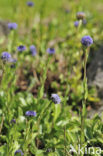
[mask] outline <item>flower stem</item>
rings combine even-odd
[[[0,135],[3,127],[4,120],[4,116],[2,115],[0,127]]]
[[[80,145],[82,146],[84,144],[85,140],[85,136],[84,131],[85,125],[86,111],[86,106],[87,92],[88,91],[87,86],[87,82],[86,71],[87,57],[87,53],[86,49],[83,49],[84,59],[84,71],[83,86],[83,94],[82,107],[81,122],[81,132]]]

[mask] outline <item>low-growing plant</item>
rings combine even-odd
[[[93,88],[88,89],[87,77],[86,72],[89,54],[91,51],[90,45],[94,43],[92,47],[95,48],[98,37],[98,33],[101,39],[103,34],[99,32],[98,27],[95,22],[98,22],[90,11],[92,7],[91,2],[84,0],[84,3],[77,1],[72,1],[70,2],[62,0],[58,1],[54,0],[49,1],[45,0],[40,1],[12,1],[12,3],[5,0],[9,10],[5,5],[2,17],[8,19],[9,21],[6,25],[8,32],[9,30],[7,37],[3,36],[0,40],[1,49],[0,56],[0,156],[12,156],[16,155],[33,156],[77,156],[90,155],[101,156],[103,153],[103,126],[102,115],[95,114],[91,119],[87,117],[87,113],[88,105],[91,109],[91,102],[94,104],[100,100],[94,93],[96,93]],[[81,12],[86,5],[90,6],[86,12]],[[4,6],[3,2],[0,3]]]

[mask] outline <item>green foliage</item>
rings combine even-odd
[[[102,0],[97,4],[97,0],[92,1],[88,0],[74,0],[70,1],[66,0],[40,0],[42,1],[34,0],[35,6],[30,8],[26,4],[27,0],[0,0],[0,16],[2,21],[14,22],[18,23],[18,29],[10,31],[8,36],[2,35],[0,39],[0,54],[4,51],[8,51],[11,53],[12,57],[17,59],[17,61],[14,68],[11,68],[12,63],[8,62],[4,62],[0,57],[0,156],[14,156],[15,150],[21,149],[25,156],[69,156],[73,154],[69,152],[72,145],[78,152],[81,141],[81,129],[83,132],[83,136],[84,142],[81,147],[99,147],[103,150],[103,124],[102,117],[96,115],[91,119],[87,119],[86,114],[86,106],[99,102],[99,98],[97,97],[95,88],[87,89],[87,78],[82,82],[83,72],[82,74],[83,64],[83,54],[80,41],[83,36],[88,34],[92,36],[94,40],[93,51],[99,44],[103,37],[102,28],[102,11],[103,4]],[[74,28],[74,22],[76,19],[76,15],[77,11],[85,11],[86,15],[87,24],[83,25],[81,21],[79,28]],[[52,93],[58,93],[61,99],[61,104],[55,104],[50,97]],[[32,44],[36,46],[37,52],[37,56],[32,56],[28,47]],[[36,111],[37,115],[34,117],[26,117],[25,112],[29,110]],[[25,45],[27,49],[22,53],[17,52],[17,46],[22,44]],[[84,87],[86,88],[85,100],[87,99],[86,103],[83,107],[82,114],[81,109]],[[50,55],[45,51],[49,47],[54,47],[56,51],[54,55]],[[83,116],[85,121],[82,129],[81,124],[81,113]],[[12,118],[16,120],[16,123],[12,122]],[[77,155],[75,152],[73,156]]]

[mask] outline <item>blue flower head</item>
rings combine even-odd
[[[14,123],[15,125],[16,121],[17,120],[13,119],[9,122],[13,124]]]
[[[85,19],[83,19],[82,22],[83,25],[86,25],[87,24],[87,20]]]
[[[36,47],[33,45],[30,46],[30,51],[33,57],[34,56],[37,54]]]
[[[18,25],[15,23],[8,23],[8,27],[10,30],[17,29]]]
[[[36,112],[34,111],[26,111],[25,116],[32,117],[36,116]]]
[[[17,47],[17,50],[20,52],[22,52],[26,50],[26,46],[22,45],[21,45]]]
[[[17,60],[12,58],[8,61],[11,63],[11,68],[15,68],[15,67]]]
[[[78,27],[79,25],[79,21],[75,21],[74,24],[75,27]]]
[[[92,43],[93,45],[93,39],[89,36],[84,36],[81,40],[82,45],[86,47],[89,47]]]
[[[59,104],[61,101],[60,97],[56,94],[52,94],[51,97],[52,101],[56,104]]]
[[[11,54],[7,52],[2,52],[1,59],[4,61],[9,61],[11,58]]]
[[[27,6],[32,7],[34,6],[34,2],[30,1],[28,1],[27,4]]]
[[[66,8],[65,13],[69,14],[67,13],[70,13],[70,11],[71,10],[67,9]]]
[[[83,20],[85,17],[85,13],[83,12],[77,12],[76,16],[78,20]]]
[[[48,54],[54,54],[55,53],[55,49],[53,48],[48,48],[47,51]]]
[[[24,154],[22,151],[22,150],[19,149],[15,151],[14,155],[21,154],[21,156],[25,155]]]

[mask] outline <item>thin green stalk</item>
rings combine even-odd
[[[29,122],[30,121],[26,120],[26,127],[25,134],[25,138],[24,151],[24,155],[26,156],[28,152],[28,143],[30,138],[29,137],[29,132],[30,134],[29,130],[30,132],[29,125],[30,127]]]
[[[40,22],[39,26],[40,24],[39,32],[40,30],[39,35],[39,44],[40,50],[41,52],[41,47],[42,43],[41,45],[43,38],[43,28],[42,21],[44,16],[46,5],[46,0],[43,0],[41,4],[40,11]]]
[[[64,127],[64,150],[65,156],[66,156],[66,152],[67,154],[66,149],[66,124]]]
[[[67,79],[67,85],[68,86],[65,93],[65,98],[64,98],[64,106],[63,106],[64,108],[63,109],[65,109],[67,102],[68,99],[67,98],[68,97],[69,91],[71,89],[69,88],[69,79]],[[66,149],[67,147],[66,147],[66,125],[64,125],[64,153],[65,153],[65,156],[67,155],[67,150]],[[66,112],[65,112],[65,119],[66,119],[66,116],[67,115]],[[69,76],[69,75],[68,75]],[[64,111],[65,111],[65,110]]]
[[[12,50],[14,42],[14,39],[15,33],[13,29],[10,33],[9,38],[8,51],[11,52],[12,52]]]
[[[38,128],[38,132],[39,130],[39,128],[40,122],[43,116],[48,108],[50,109],[50,105],[53,103],[51,101],[47,103],[44,108],[41,112],[39,116],[37,124]]]
[[[54,125],[54,115],[55,105],[56,104],[52,103],[52,109],[53,113],[52,111],[52,116],[53,120],[52,118],[52,124],[51,128],[53,131]]]
[[[50,62],[52,57],[50,56],[49,56],[47,61],[43,68],[43,75],[40,81],[41,81],[41,87],[39,89],[38,97],[38,101],[43,97],[44,93],[45,82],[47,77],[47,72],[50,66]]]
[[[83,50],[84,56],[84,72],[83,87],[83,93],[82,108],[81,123],[81,133],[80,144],[81,148],[84,143],[85,141],[85,136],[84,131],[85,125],[86,111],[86,106],[87,92],[87,82],[86,71],[87,57],[87,52],[84,48]]]
[[[4,116],[2,114],[2,117],[0,127],[0,135],[3,127],[4,120]]]
[[[29,148],[29,144],[30,146],[34,138],[33,136],[35,132],[33,132],[35,126],[35,122],[33,117],[28,117],[30,118],[26,119],[26,126],[24,140],[23,150],[24,152],[24,156],[28,156],[30,149]],[[31,120],[31,118],[32,118],[32,119]],[[35,146],[34,147],[35,149]]]

